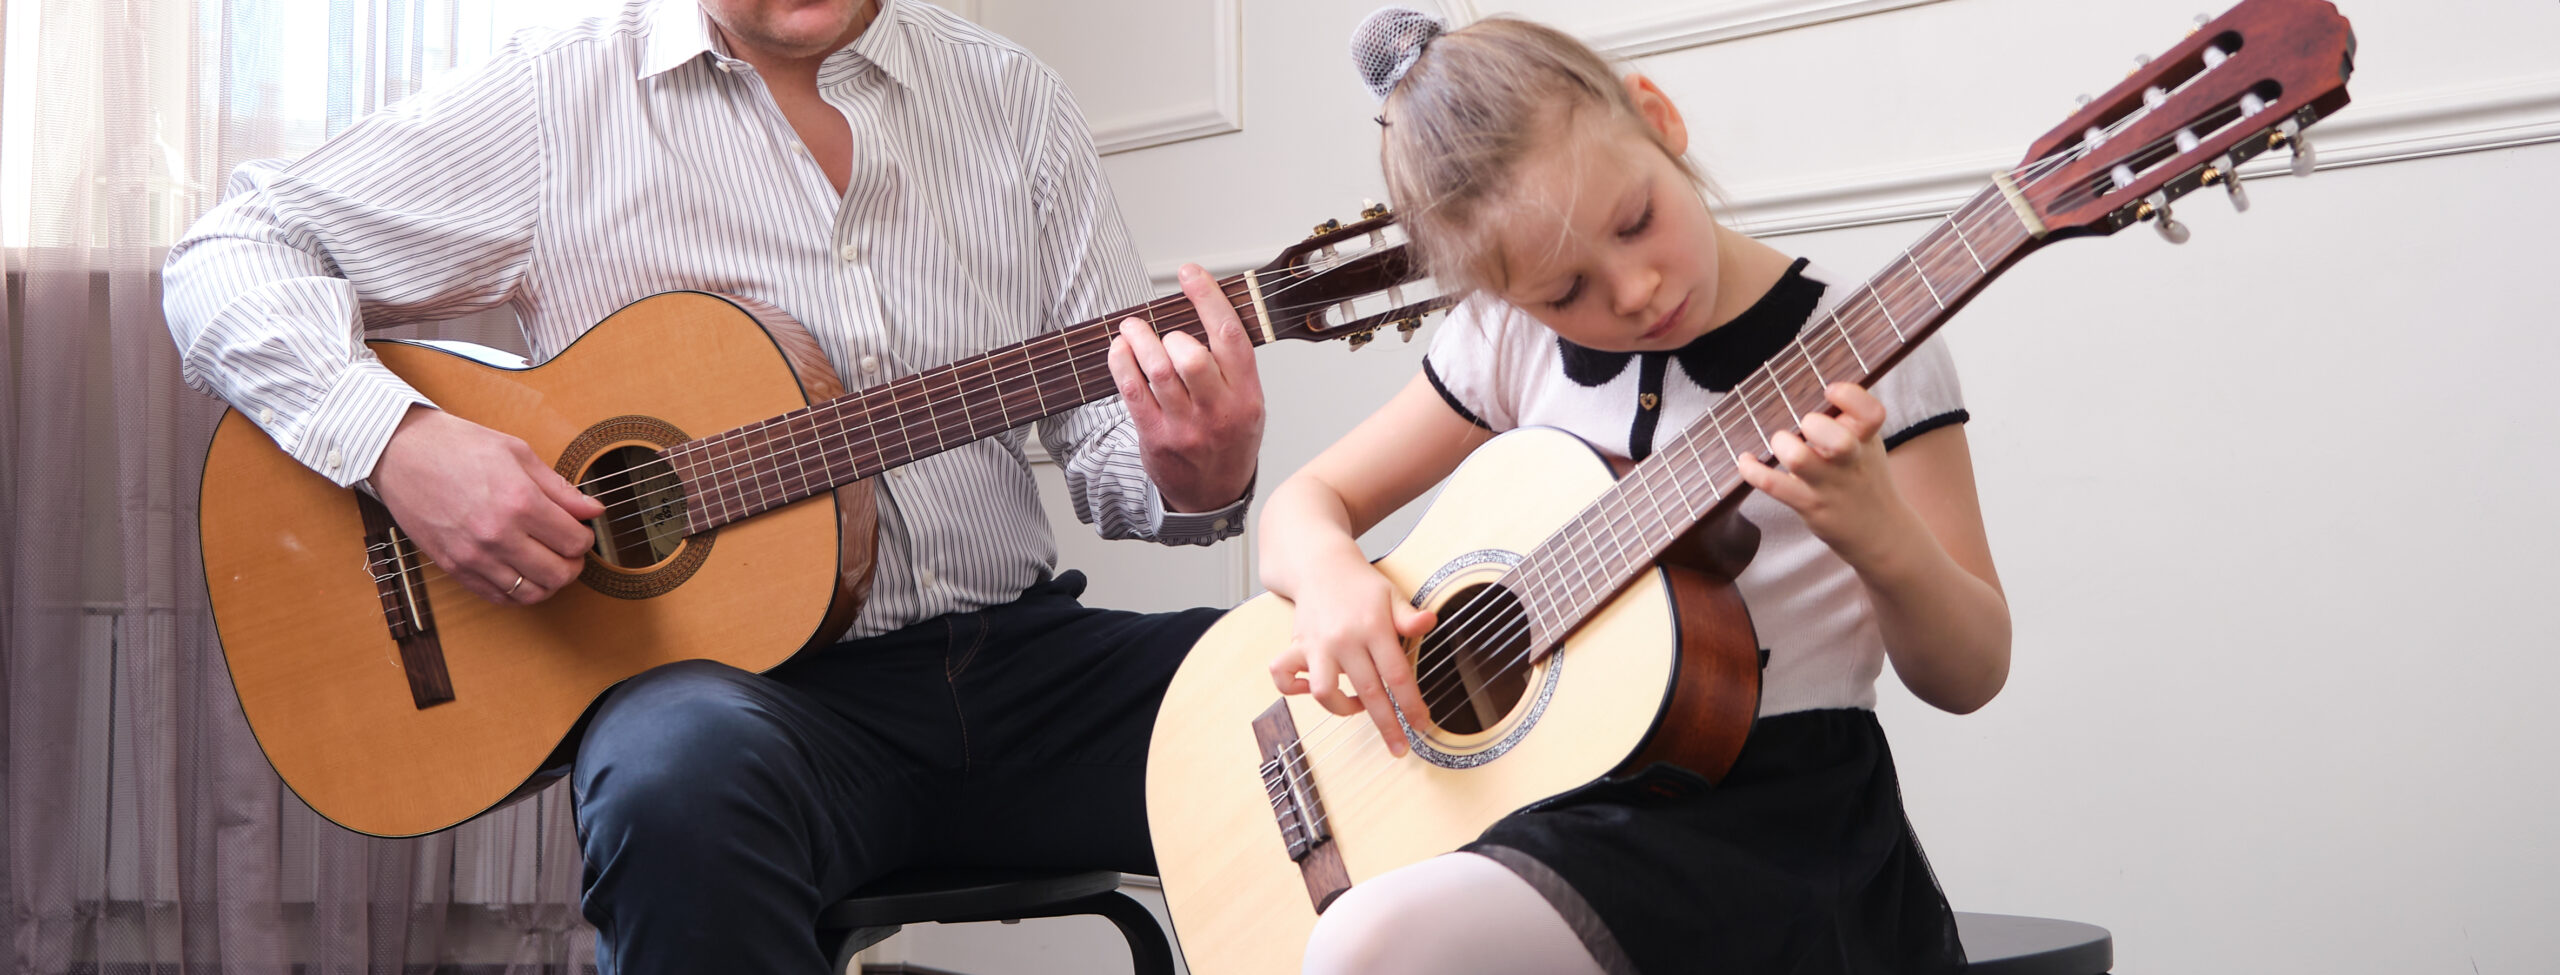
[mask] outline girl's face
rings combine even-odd
[[[1627,81],[1644,124],[1660,143],[1635,124],[1598,111],[1577,111],[1558,128],[1564,137],[1522,161],[1503,200],[1485,218],[1495,237],[1502,273],[1497,294],[1576,345],[1614,352],[1669,351],[1685,345],[1731,316],[1719,317],[1719,229],[1688,176],[1669,154],[1685,151],[1686,133],[1676,111],[1648,80],[1632,75]]]

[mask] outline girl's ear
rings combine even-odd
[[[1676,107],[1651,80],[1640,73],[1630,73],[1622,80],[1628,95],[1639,116],[1653,132],[1665,150],[1675,157],[1687,152],[1687,133],[1684,120]]]

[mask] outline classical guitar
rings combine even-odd
[[[869,583],[877,522],[868,476],[1116,394],[1106,355],[1121,320],[1141,316],[1160,331],[1206,335],[1189,301],[1179,294],[848,395],[806,331],[779,310],[746,299],[675,291],[629,304],[537,368],[503,368],[423,342],[369,341],[382,362],[448,411],[521,438],[607,508],[580,579],[534,607],[495,606],[469,594],[424,558],[380,504],[308,471],[236,411],[220,422],[206,461],[201,506],[203,565],[225,659],[254,736],[283,780],[317,812],[352,830],[391,837],[449,828],[546,782],[586,708],[616,681],[669,661],[706,657],[758,672],[840,635],[854,618]],[[1349,338],[1356,346],[1390,325],[1407,333],[1447,303],[1420,281],[1383,206],[1348,226],[1332,221],[1264,267],[1220,282],[1253,342]]]
[[[1768,437],[1824,403],[1823,387],[1838,380],[1872,384],[2008,267],[2049,242],[2154,221],[2173,242],[2184,238],[2169,203],[2204,186],[2222,187],[2244,206],[2237,169],[2262,153],[2289,145],[2307,174],[2303,128],[2345,106],[2354,41],[2347,22],[2325,0],[2247,0],[2079,111],[1800,334],[1799,340],[1711,406],[1703,418],[1620,475],[1586,444],[1558,431],[1530,428],[1499,436],[1467,458],[1411,533],[1375,565],[1412,604],[1436,610],[1437,627],[1409,645],[1425,713],[1398,710],[1409,755],[1391,758],[1366,715],[1336,718],[1305,696],[1278,696],[1265,667],[1291,640],[1291,604],[1267,593],[1226,614],[1199,642],[1174,680],[1152,736],[1148,808],[1165,896],[1191,971],[1208,975],[1297,972],[1307,934],[1333,897],[1377,874],[1458,848],[1510,811],[1605,776],[1671,760],[1713,779],[1729,770],[1753,726],[1759,695],[1758,642],[1732,583],[1757,537],[1733,512],[1744,490],[1737,457],[1769,457]]]

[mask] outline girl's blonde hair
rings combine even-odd
[[[1431,38],[1385,98],[1379,120],[1384,125],[1381,160],[1388,192],[1424,265],[1449,289],[1472,290],[1499,287],[1500,259],[1483,219],[1509,185],[1514,169],[1535,149],[1565,135],[1587,109],[1599,108],[1613,120],[1636,126],[1702,188],[1705,180],[1691,162],[1672,150],[1642,118],[1615,66],[1581,41],[1553,28],[1520,19],[1495,17]]]

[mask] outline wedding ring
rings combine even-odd
[[[521,586],[525,579],[522,575],[518,575],[514,583],[504,591],[503,595],[511,595]]]

